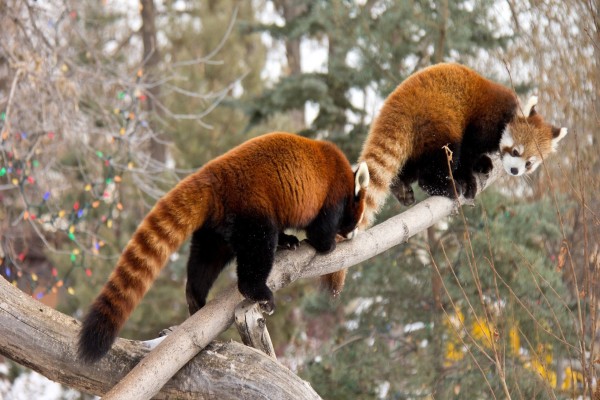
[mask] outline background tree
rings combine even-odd
[[[247,86],[257,85],[262,59],[260,42],[245,35],[246,45],[230,48],[249,64],[255,59],[258,65],[251,68],[236,62],[236,69],[227,71],[227,62],[216,59],[228,41],[234,43],[241,38],[234,26],[237,17],[254,19],[254,10],[249,7],[236,9],[232,1],[226,9],[204,9],[203,22],[210,22],[219,10],[219,25],[202,29],[202,36],[207,42],[194,58],[185,58],[185,46],[177,47],[178,55],[168,51],[170,42],[163,41],[163,33],[173,20],[173,13],[186,14],[171,4],[159,4],[154,14],[157,41],[144,48],[141,9],[101,3],[60,2],[39,4],[22,1],[10,1],[0,4],[4,28],[1,35],[0,60],[2,75],[0,82],[0,198],[1,274],[14,284],[48,304],[80,316],[105,280],[121,249],[142,217],[158,197],[192,167],[196,167],[243,139],[231,139],[236,130],[233,118],[221,119],[229,124],[229,131],[221,129],[222,148],[198,158],[187,152],[193,162],[173,161],[180,153],[171,143],[164,159],[148,150],[156,143],[165,146],[165,137],[177,142],[179,132],[208,131],[214,127],[202,118],[226,95],[242,96]],[[181,321],[188,314],[182,300],[183,259],[168,274],[164,274],[149,301],[138,310],[126,332],[132,332],[136,338],[154,336],[158,330]],[[177,70],[158,60],[148,68],[148,57],[159,52],[148,51],[155,45],[164,57],[176,57],[186,65]],[[190,74],[210,64],[224,72],[217,80]],[[183,103],[182,97],[193,103],[194,111],[171,108],[173,102]],[[190,79],[211,81],[211,87],[184,85]],[[198,149],[204,138],[192,137],[188,141],[196,141]],[[194,126],[177,126],[183,119]],[[184,43],[193,41],[191,34]]]

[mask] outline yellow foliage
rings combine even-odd
[[[580,371],[572,369],[570,366],[565,368],[565,378],[562,383],[561,388],[563,390],[571,390],[574,385],[583,385],[584,379],[583,373]]]
[[[486,347],[491,348],[492,346],[494,327],[486,321],[483,321],[478,319],[472,324],[471,331],[472,336],[479,341]]]
[[[529,362],[525,364],[525,368],[531,369],[539,374],[541,378],[547,382],[552,388],[556,388],[557,384],[557,378],[556,373],[548,368],[547,364],[542,363],[538,358],[534,358]]]

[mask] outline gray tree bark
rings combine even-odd
[[[150,350],[148,343],[119,338],[106,357],[96,364],[88,365],[78,362],[76,355],[76,346],[80,323],[75,319],[52,309],[33,299],[0,277],[0,354],[28,367],[57,382],[82,391],[102,396],[120,381]],[[176,373],[155,396],[159,399],[262,399],[271,398],[295,400],[300,399],[320,399],[308,383],[302,380],[281,364],[259,351],[236,342],[222,343],[213,342]]]

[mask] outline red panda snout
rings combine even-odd
[[[522,137],[517,136],[518,140],[514,138],[510,127],[507,127],[502,137],[500,144],[501,161],[506,172],[512,176],[520,176],[526,173],[533,173],[541,163],[542,156],[550,152],[546,147],[544,143],[537,142],[533,139],[535,132],[531,131],[524,138],[529,140],[519,141]]]
[[[501,158],[503,166],[505,170],[509,175],[516,176],[520,176],[526,173],[531,173],[539,166],[540,162],[538,162],[536,157],[533,157],[526,159],[517,152],[519,151],[513,148],[512,150],[506,149],[502,150]]]

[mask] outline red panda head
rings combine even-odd
[[[507,126],[502,136],[500,143],[500,152],[502,161],[504,168],[509,175],[519,176],[525,173],[530,173],[534,171],[548,155],[556,151],[558,142],[567,135],[567,127],[558,128],[546,123],[540,115],[536,112],[535,107],[537,104],[537,96],[532,96],[523,110],[523,115],[517,115],[513,119]]]
[[[354,195],[347,205],[339,232],[343,236],[349,239],[353,238],[356,234],[358,225],[364,217],[366,198],[366,193],[370,180],[369,172],[366,162],[362,161],[359,165],[354,174]]]

